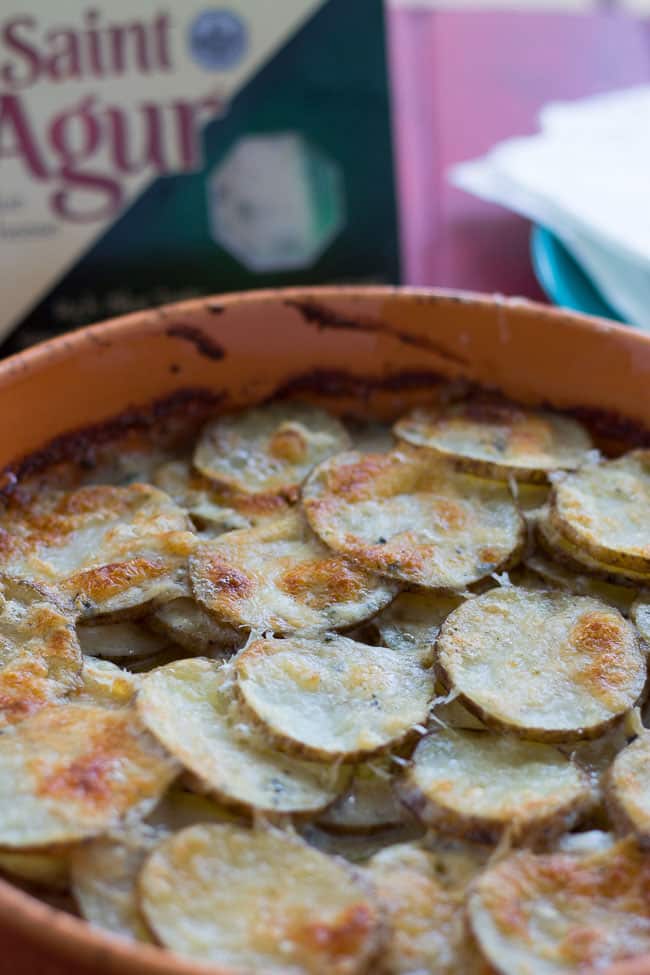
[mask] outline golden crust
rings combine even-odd
[[[650,843],[650,732],[645,732],[620,752],[614,760],[606,777],[606,796],[615,821],[626,831],[634,831],[646,848]]]
[[[549,519],[556,529],[571,543],[601,563],[650,574],[650,450],[635,450],[615,460],[585,467],[554,484],[549,505]]]
[[[207,825],[188,828],[161,843],[148,859],[139,878],[141,908],[159,940],[176,952],[239,971],[302,972],[314,975],[363,975],[383,944],[384,932],[380,908],[369,887],[346,865],[315,850],[294,835],[268,830],[252,831],[229,825]]]
[[[144,678],[137,702],[138,711],[147,727],[202,783],[204,790],[229,805],[247,812],[255,810],[268,813],[311,813],[319,811],[334,801],[347,785],[346,772],[291,758],[274,751],[237,710],[232,693],[232,676],[226,668],[204,658],[176,661],[151,673]]]
[[[416,446],[428,448],[453,459],[460,468],[481,476],[507,479],[511,476],[526,482],[544,482],[550,472],[560,469],[573,470],[582,464],[593,445],[588,432],[577,421],[555,414],[524,409],[510,404],[470,401],[446,406],[417,408],[395,424],[394,431],[399,438]]]
[[[97,835],[116,825],[128,813],[146,814],[178,772],[178,765],[142,726],[131,709],[110,710],[99,707],[68,705],[44,710],[0,735],[0,847],[14,849],[49,846]]]
[[[186,515],[164,493],[149,485],[135,483],[127,487],[100,485],[80,488],[76,491],[45,495],[20,512],[7,512],[0,523],[0,553],[11,562],[13,572],[52,584],[74,601],[77,613],[85,618],[112,613],[130,612],[152,602],[162,601],[187,592],[187,559],[195,543]]]
[[[475,842],[489,843],[498,840],[505,830],[512,840],[549,838],[570,828],[592,799],[588,776],[553,746],[494,735],[486,731],[440,730],[430,735],[419,744],[398,787],[400,797],[422,821],[441,830]]]
[[[444,621],[437,641],[438,667],[444,685],[460,694],[461,702],[488,724],[509,729],[526,738],[553,741],[567,741],[596,736],[632,708],[642,693],[646,676],[645,658],[633,627],[615,609],[591,598],[550,591],[532,592],[512,587],[496,589],[464,603]]]
[[[525,524],[505,485],[460,474],[429,451],[403,447],[386,454],[343,453],[321,464],[310,476],[303,489],[303,506],[311,525],[327,545],[379,573],[429,588],[460,589],[518,561],[525,541]]]
[[[200,547],[190,560],[190,578],[195,597],[202,606],[219,619],[257,632],[292,633],[297,631],[312,632],[351,627],[373,616],[391,601],[398,589],[397,585],[367,571],[328,549],[312,531],[301,512],[295,510],[281,518],[254,529],[232,532]]]
[[[237,689],[246,705],[278,744],[286,750],[319,760],[340,759],[355,761],[397,745],[413,736],[413,728],[427,721],[429,705],[434,695],[433,673],[421,664],[416,654],[404,654],[387,648],[364,645],[345,637],[336,636],[313,641],[297,637],[281,640],[255,640],[234,661],[238,679]]]
[[[475,883],[469,898],[469,915],[474,932],[484,953],[504,975],[556,975],[605,969],[610,963],[650,952],[650,915],[648,892],[650,881],[650,856],[640,851],[630,838],[604,850],[580,856],[561,852],[538,856],[528,852],[515,853],[484,872]]]
[[[350,439],[342,424],[323,410],[304,404],[287,402],[271,404],[215,419],[204,428],[194,451],[194,465],[204,475],[221,486],[246,494],[263,493],[295,497],[297,489],[312,468],[327,457],[349,447]]]
[[[216,658],[227,657],[243,646],[246,636],[244,632],[222,621],[218,621],[191,597],[182,597],[173,600],[156,609],[152,615],[148,617],[146,623],[154,632],[166,636],[190,654],[207,656]]]
[[[63,703],[69,694],[81,686],[82,655],[73,624],[71,609],[46,587],[6,576],[0,578],[0,728],[19,722],[45,707]]]

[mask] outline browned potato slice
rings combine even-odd
[[[411,814],[399,800],[394,790],[395,774],[399,767],[390,760],[378,759],[374,762],[369,762],[356,767],[350,788],[317,819],[318,826],[335,832],[352,833],[370,832],[399,826],[412,821]]]
[[[650,952],[650,905],[647,892],[650,863],[648,855],[640,851],[631,838],[604,850],[582,855],[555,853],[537,856],[527,851],[515,853],[486,870],[476,881],[469,898],[469,911],[472,927],[482,950],[503,975],[563,975],[605,970],[613,962]]]
[[[536,522],[535,527],[536,538],[543,551],[551,557],[579,573],[587,572],[591,575],[620,586],[645,586],[650,584],[650,574],[640,572],[617,565],[608,565],[592,557],[586,550],[578,548],[562,535],[548,517],[548,511],[544,511]]]
[[[606,779],[607,798],[616,821],[627,831],[631,830],[637,835],[645,847],[650,846],[650,732],[646,731],[620,752],[612,764]]]
[[[156,470],[152,483],[170,495],[177,504],[187,512],[203,536],[214,537],[231,530],[251,527],[270,518],[278,517],[288,510],[287,499],[275,494],[245,494],[217,486],[208,478],[194,470],[187,461],[173,461],[165,464]]]
[[[396,745],[412,735],[414,726],[421,725],[427,720],[429,704],[435,694],[431,670],[424,667],[415,654],[400,653],[389,648],[369,646],[338,636],[312,640],[295,637],[283,640],[255,640],[234,661],[238,679],[237,688],[244,702],[280,746],[290,751],[320,760],[335,759],[354,761]]]
[[[311,525],[328,546],[360,562],[372,571],[429,588],[460,589],[518,561],[525,542],[525,524],[506,485],[461,474],[430,452],[404,446],[387,454],[343,453],[321,464],[310,476],[303,489],[303,505]]]
[[[174,662],[152,672],[144,678],[137,702],[138,709],[146,726],[203,784],[206,790],[224,802],[239,809],[269,813],[315,813],[326,807],[346,788],[349,776],[345,771],[289,757],[272,750],[263,736],[257,734],[240,713],[232,696],[232,677],[228,665],[220,667],[212,661],[196,658]]]
[[[65,701],[68,694],[81,686],[82,653],[76,636],[70,608],[46,587],[6,576],[0,578],[0,728],[21,721],[42,708]]]
[[[631,608],[630,615],[640,635],[646,644],[650,645],[650,594],[646,593],[642,593],[635,600]]]
[[[138,622],[125,621],[113,623],[86,623],[78,625],[77,634],[83,653],[90,656],[116,660],[123,664],[129,661],[154,655],[168,648],[169,640],[160,638]]]
[[[570,828],[591,799],[589,778],[553,746],[494,735],[486,731],[440,730],[423,739],[414,752],[412,763],[398,786],[400,797],[423,821],[444,831],[478,842],[496,841],[506,829],[514,839],[561,833]]]
[[[469,401],[444,406],[417,408],[396,423],[394,430],[398,437],[418,447],[424,447],[454,460],[458,467],[483,477],[507,479],[510,475],[524,482],[544,482],[550,472],[560,469],[574,470],[584,462],[593,445],[587,430],[576,421],[557,414],[525,409],[509,404]]]
[[[333,831],[311,823],[301,828],[301,835],[311,845],[331,856],[341,857],[355,864],[365,864],[370,858],[381,850],[399,844],[422,840],[425,834],[425,828],[412,816],[409,822],[379,830],[352,833]]]
[[[236,971],[275,973],[302,972],[312,975],[360,975],[367,972],[385,941],[381,912],[372,891],[349,866],[312,848],[295,835],[272,830],[248,830],[230,825],[201,825],[184,830],[160,844],[145,863],[139,879],[141,909],[160,942],[175,952]]]
[[[557,482],[551,494],[549,518],[554,527],[571,543],[601,563],[650,574],[650,450],[635,450],[615,460],[587,466]]]
[[[398,651],[417,652],[423,662],[429,664],[433,661],[435,642],[444,619],[463,602],[465,597],[458,594],[433,591],[402,592],[374,621],[383,644]]]
[[[52,584],[73,599],[77,613],[84,618],[138,611],[142,606],[187,594],[187,559],[195,543],[186,514],[164,493],[149,485],[137,483],[127,487],[89,486],[70,492],[47,493],[23,510],[7,512],[0,523],[0,533],[5,557],[11,562],[12,572]]]
[[[305,404],[286,402],[268,405],[217,418],[205,427],[195,449],[194,464],[200,472],[220,485],[245,493],[272,493],[292,497],[311,469],[327,457],[347,448],[351,440],[340,421],[321,409]]]
[[[301,512],[293,511],[283,517],[259,527],[227,534],[199,547],[190,561],[190,578],[195,597],[205,609],[234,626],[259,632],[292,633],[297,631],[314,632],[351,627],[373,616],[390,602],[398,590],[398,585],[371,573],[329,550],[312,531]]]
[[[146,815],[179,771],[179,766],[143,727],[132,709],[109,710],[104,708],[69,705],[46,709],[0,735],[0,847],[11,849],[47,847],[98,835],[117,825],[125,815]]]
[[[391,937],[384,960],[387,970],[393,975],[413,975],[417,973],[440,975],[477,975],[481,970],[482,960],[473,942],[467,936],[463,906],[463,890],[445,884],[440,872],[437,855],[413,845],[403,844],[383,850],[372,857],[366,868],[388,917],[391,929]]]
[[[95,925],[130,940],[148,943],[154,942],[140,913],[136,886],[139,873],[147,857],[166,835],[166,831],[139,824],[126,829],[118,834],[100,837],[78,846],[73,852],[71,858],[71,871],[72,893],[84,918]]]
[[[634,591],[628,587],[608,582],[586,574],[586,569],[579,573],[537,552],[525,560],[526,567],[543,579],[552,587],[581,595],[592,596],[618,609],[625,615],[629,615],[632,603],[635,597]]]
[[[487,723],[514,731],[524,738],[553,741],[567,741],[599,735],[634,706],[643,690],[646,676],[645,658],[635,631],[618,611],[595,599],[552,591],[531,592],[512,587],[495,589],[462,604],[443,623],[437,643],[438,665],[444,685],[460,695],[460,701]]]
[[[109,661],[88,656],[84,656],[81,687],[70,695],[69,702],[84,705],[91,705],[108,708],[120,708],[127,707],[132,703],[139,686],[139,680],[134,674],[123,670],[115,664]]]
[[[216,620],[213,616],[196,603],[193,598],[186,597],[173,600],[158,608],[147,620],[147,624],[155,632],[167,637],[180,647],[194,655],[198,654],[216,658],[229,656],[244,645],[246,637],[245,632],[224,622]]]

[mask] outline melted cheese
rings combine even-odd
[[[370,570],[425,587],[459,589],[517,562],[524,544],[525,523],[505,485],[461,474],[428,451],[404,447],[385,454],[344,453],[323,463],[312,473],[303,489],[303,506],[311,525],[328,546],[360,562]]]
[[[445,456],[454,458],[458,465],[482,476],[505,478],[512,476],[523,481],[544,481],[550,472],[560,469],[574,469],[584,462],[593,445],[589,434],[577,421],[559,415],[525,409],[508,404],[469,401],[442,407],[417,408],[396,423],[394,430],[398,437],[415,445],[433,450]]]
[[[430,702],[435,694],[432,672],[423,667],[415,654],[400,653],[389,648],[369,646],[340,636],[311,640],[297,638],[253,641],[235,660],[239,692],[246,704],[269,732],[286,748],[319,759],[344,758],[349,761],[380,751],[403,740],[415,726],[426,721]]]
[[[633,628],[616,610],[596,600],[557,592],[530,592],[512,587],[494,590],[462,604],[443,624],[438,641],[438,661],[447,685],[462,694],[462,700],[487,721],[515,730],[526,737],[561,741],[595,736],[634,706],[643,688],[646,674],[645,658]]]

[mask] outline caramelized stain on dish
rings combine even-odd
[[[5,474],[0,539],[5,558],[0,609],[0,871],[50,899],[71,890],[83,916],[118,936],[160,944],[197,960],[294,975],[382,975],[506,973],[578,972],[650,949],[645,892],[650,825],[649,748],[636,704],[643,701],[649,637],[650,509],[645,452],[605,462],[592,452],[590,434],[574,419],[502,403],[468,401],[425,371],[374,382],[412,407],[427,384],[429,403],[390,423],[345,421],[305,403],[276,403],[215,417],[218,394],[185,392],[147,414],[134,412],[89,433],[75,433]],[[373,383],[324,369],[294,380],[292,394],[307,392],[372,401]]]

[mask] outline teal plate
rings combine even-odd
[[[602,296],[586,273],[560,241],[548,229],[535,225],[531,234],[531,256],[535,275],[545,293],[555,304],[588,314],[620,321],[625,321],[607,302]]]

